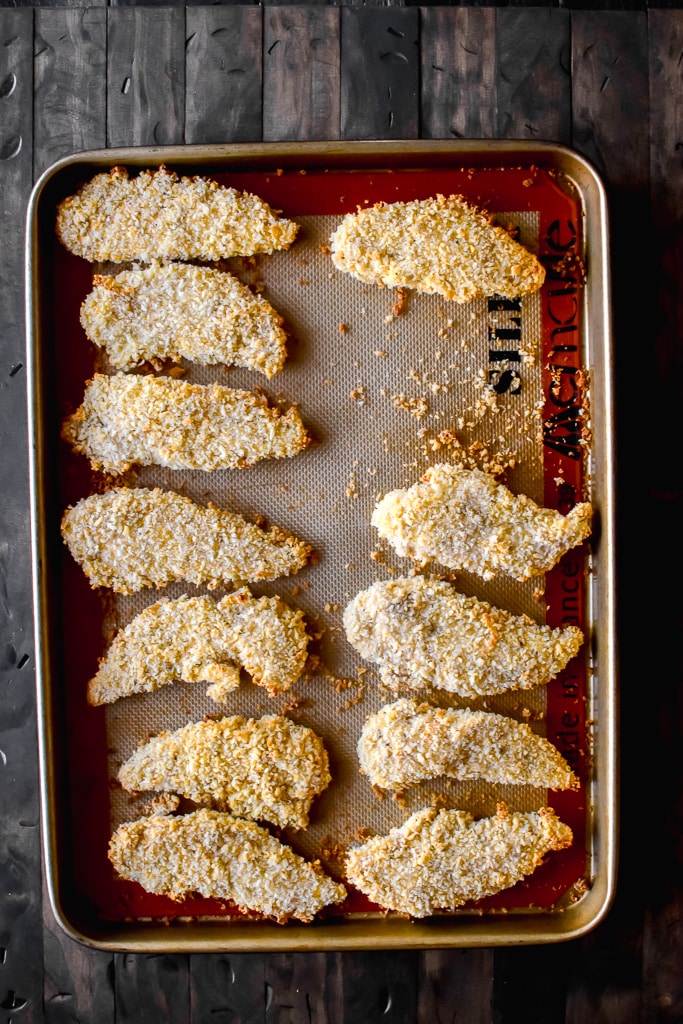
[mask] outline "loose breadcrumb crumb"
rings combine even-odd
[[[163,166],[156,170],[144,170],[131,179],[124,167],[114,167],[110,172],[96,175],[77,192],[59,203],[56,228],[58,237],[68,250],[90,261],[137,261],[202,259],[215,260],[288,248],[296,237],[298,225],[291,221],[278,218],[266,203],[257,196],[230,188],[204,177],[180,177]]]
[[[372,523],[399,554],[423,562],[433,559],[450,568],[470,571],[488,580],[501,573],[522,580],[551,569],[567,550],[581,543],[590,535],[592,510],[589,503],[579,503],[565,516],[554,510],[541,507],[525,495],[515,495],[491,475],[479,469],[469,469],[453,464],[439,464],[428,469],[420,482],[405,490],[395,490],[384,496],[373,512]]]
[[[173,469],[198,469],[208,471],[227,468],[245,468],[263,459],[292,457],[311,444],[297,408],[291,407],[285,415],[260,394],[232,389],[218,384],[202,385],[165,377],[119,373],[112,376],[97,374],[88,382],[82,405],[63,425],[62,435],[75,449],[88,457],[93,468],[114,474],[126,472],[133,464],[158,465]]]
[[[481,779],[492,783],[533,786],[556,790],[577,789],[580,783],[557,749],[547,740],[533,732],[528,725],[492,712],[437,708],[411,699],[402,699],[384,707],[365,721],[358,746],[360,768],[372,785],[395,790],[444,775],[458,780]]]
[[[120,877],[139,883],[147,891],[180,900],[192,894],[232,901],[243,912],[255,912],[283,923],[292,918],[309,923],[324,906],[342,902],[346,895],[345,887],[324,874],[318,863],[309,863],[258,825],[205,808],[184,816],[154,816],[121,825],[111,838],[109,858]]]
[[[381,907],[420,918],[439,910],[455,909],[470,900],[477,900],[510,887],[535,871],[547,853],[569,847],[573,840],[571,829],[561,821],[549,807],[531,813],[509,812],[501,805],[496,816],[475,821],[469,813],[458,810],[423,809],[412,815],[401,827],[392,829],[388,835],[373,838],[347,854],[346,879]]]
[[[171,792],[200,804],[231,812],[240,817],[270,822],[281,827],[306,828],[311,803],[330,783],[328,756],[321,739],[313,730],[279,715],[248,719],[238,716],[192,723],[172,732],[162,732],[136,750],[120,769],[118,777],[123,788],[132,792],[151,790]]]
[[[392,687],[405,685],[413,689],[435,688],[455,693],[462,697],[473,697],[530,688],[547,682],[561,671],[582,646],[584,633],[577,627],[552,628],[535,622],[526,615],[515,615],[472,597],[458,593],[447,581],[417,576],[377,582],[355,596],[344,611],[343,622],[347,638],[364,659],[379,665],[382,682]]]
[[[213,507],[204,507],[175,492],[156,489],[122,487],[86,497],[64,512],[61,528],[63,538],[75,560],[80,564],[93,587],[107,586],[120,593],[132,593],[146,587],[159,587],[176,580],[215,587],[222,584],[274,579],[295,572],[308,562],[312,554],[309,546],[275,527],[266,531],[233,513]]]

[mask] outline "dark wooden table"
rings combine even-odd
[[[0,8],[0,570],[0,1024],[38,1022],[287,1022],[302,1023],[562,1022],[622,1024],[683,1021],[683,695],[681,641],[681,477],[676,447],[681,437],[683,326],[683,10],[570,10],[557,7],[353,6],[91,6]],[[212,955],[112,955],[83,947],[63,936],[42,899],[28,516],[23,284],[23,218],[32,182],[53,160],[78,150],[129,145],[307,139],[412,138],[540,138],[569,144],[594,161],[608,184],[612,219],[617,419],[622,772],[620,881],[616,900],[607,918],[585,938],[555,945],[454,951]]]

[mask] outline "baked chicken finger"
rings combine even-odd
[[[256,720],[236,716],[192,723],[172,732],[163,732],[138,748],[120,769],[118,777],[123,788],[131,792],[152,791],[172,793],[220,810],[228,810],[240,817],[267,821],[282,827],[306,828],[312,800],[328,786],[331,780],[327,753],[320,737],[312,730],[279,715],[269,715]]]
[[[409,699],[402,699],[380,709],[365,722],[358,745],[360,768],[372,785],[395,791],[441,775],[460,780],[481,779],[492,783],[535,786],[555,790],[578,789],[579,781],[557,749],[547,740],[533,732],[528,725],[492,712],[438,708]]]
[[[490,215],[470,205],[460,197],[439,195],[433,198],[402,203],[381,203],[345,217],[331,237],[332,260],[338,269],[348,272],[362,281],[393,287],[402,287],[442,295],[445,299],[463,303],[477,297],[495,295],[513,298],[538,290],[544,282],[546,272],[535,256],[511,237],[503,228],[494,225]]]
[[[588,502],[579,503],[565,516],[554,510],[541,507],[525,495],[515,495],[490,474],[478,469],[469,469],[453,464],[439,464],[429,468],[420,482],[405,490],[396,490],[384,495],[372,514],[372,523],[382,537],[388,540],[399,554],[423,563],[432,558],[448,568],[470,571],[488,580],[502,574],[521,580],[544,573],[553,567],[565,552],[586,540],[590,534],[592,510]]]
[[[276,528],[266,531],[235,514],[215,507],[204,507],[177,493],[155,489],[122,487],[86,497],[63,513],[61,528],[63,538],[75,560],[81,565],[92,586],[107,586],[120,593],[129,594],[147,587],[160,587],[172,581],[185,581],[214,587],[230,583],[273,579],[295,572],[306,564],[311,554],[309,546]]]
[[[263,200],[252,194],[225,187],[206,177],[181,177],[163,167],[142,171],[130,179],[126,168],[118,166],[107,173],[97,174],[75,194],[64,199],[58,206],[56,228],[58,237],[69,251],[90,261],[97,261],[212,260],[271,252],[289,247],[296,237],[299,226],[292,221],[279,218]]]
[[[270,378],[282,368],[286,355],[286,335],[282,327],[282,318],[262,296],[256,294],[231,274],[209,267],[175,263],[153,266],[143,270],[124,271],[113,277],[95,276],[93,289],[81,305],[80,320],[88,338],[105,350],[112,365],[127,371],[147,361],[184,358],[194,363],[235,365],[258,371]]]
[[[378,582],[356,595],[344,610],[343,623],[348,640],[364,659],[379,665],[382,681],[389,686],[405,685],[412,689],[434,688],[448,691],[467,698],[529,688],[545,683],[558,674],[577,653],[583,642],[583,632],[576,626],[554,628],[536,623],[526,615],[515,615],[472,597],[458,593],[449,583],[433,578],[414,576]]]
[[[136,882],[149,892],[168,896],[177,901],[193,894],[232,901],[242,911],[260,914],[283,923],[293,918],[309,923],[324,906],[342,902],[346,895],[345,887],[324,874],[317,863],[310,863],[253,822],[236,819],[225,813],[202,809],[184,816],[157,815],[120,825],[112,837],[109,849],[109,858],[120,877]]]
[[[118,373],[112,376],[97,373],[87,384],[82,406],[63,423],[62,435],[75,449],[88,457],[93,468],[113,474],[125,473],[132,465],[157,465],[172,469],[198,469],[208,471],[227,468],[245,468],[263,459],[291,457],[308,446],[310,440],[295,406],[284,414],[259,394],[228,388],[219,384],[203,385],[165,377]]]
[[[510,887],[535,871],[547,853],[569,847],[573,840],[572,832],[548,807],[531,813],[509,812],[502,804],[496,816],[475,821],[469,813],[457,810],[424,809],[415,813],[400,827],[392,829],[387,836],[373,838],[347,854],[346,879],[381,907],[420,918],[439,910],[455,909],[470,900],[477,900]]]

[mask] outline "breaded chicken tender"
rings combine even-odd
[[[403,685],[413,689],[434,688],[451,692],[466,698],[527,689],[547,682],[561,671],[578,652],[583,642],[583,632],[576,626],[554,628],[536,623],[526,615],[515,615],[472,597],[457,592],[449,583],[434,578],[415,576],[377,582],[355,596],[343,612],[343,623],[348,640],[364,659],[378,665],[383,683],[394,688]]]
[[[133,792],[150,790],[177,794],[200,804],[231,812],[238,816],[254,820],[264,820],[282,827],[306,828],[311,803],[330,783],[328,756],[322,741],[314,731],[278,714],[255,719],[238,716],[192,723],[172,732],[163,732],[138,748],[120,769],[118,777],[123,789]]]
[[[155,170],[144,170],[131,179],[124,167],[115,167],[108,173],[97,174],[75,194],[63,200],[58,207],[56,229],[58,237],[69,251],[90,261],[185,261],[194,259],[217,260],[234,256],[245,256],[288,248],[297,236],[298,224],[279,218],[264,201],[257,196],[219,185],[216,181],[203,177],[181,177],[162,166]]]
[[[409,557],[423,564],[432,559],[450,568],[472,572],[488,580],[498,575],[506,575],[521,581],[550,570],[566,552],[590,537],[592,511],[590,503],[579,503],[565,516],[554,510],[541,507],[525,495],[515,495],[492,475],[478,469],[469,469],[453,464],[439,464],[429,468],[420,481],[406,490],[394,490],[383,497],[372,514],[372,523],[401,556]]]
[[[240,685],[240,666],[251,674],[253,682],[265,688],[271,696],[287,690],[301,677],[307,658],[308,637],[302,612],[291,608],[277,596],[254,598],[247,588],[243,588],[217,602],[207,596],[162,600],[148,607],[117,633],[88,688],[88,702],[92,705],[101,705],[135,693],[150,692],[179,680],[211,683],[206,694],[219,703]]]
[[[120,825],[112,837],[109,848],[109,858],[120,877],[136,882],[149,892],[180,900],[194,894],[231,901],[243,912],[260,914],[282,923],[293,918],[309,923],[324,906],[342,902],[346,895],[345,887],[324,874],[317,863],[310,863],[253,822],[236,819],[225,813],[201,809],[183,816],[156,815]]]
[[[160,587],[174,581],[184,581],[213,588],[220,585],[275,579],[295,572],[306,564],[311,554],[311,547],[275,527],[267,531],[235,514],[212,506],[204,507],[177,493],[158,489],[120,487],[86,497],[64,512],[61,527],[62,536],[72,555],[82,568],[93,587],[106,586],[119,593],[130,594],[147,587]]]
[[[186,359],[194,363],[234,365],[261,372],[269,379],[282,368],[286,355],[286,336],[281,315],[261,296],[256,294],[230,273],[208,267],[176,263],[153,266],[143,270],[124,271],[113,277],[97,275],[93,278],[94,287],[82,304],[80,314],[81,323],[89,339],[104,350],[115,368],[129,370],[147,361]]]
[[[573,840],[571,829],[557,818],[550,807],[528,813],[510,812],[501,804],[496,816],[475,821],[468,812],[428,808],[414,813],[401,827],[392,829],[387,836],[373,838],[347,854],[345,879],[381,907],[420,918],[439,910],[455,909],[470,900],[477,900],[510,887],[534,872],[548,852],[569,847]]]
[[[448,300],[464,303],[474,298],[496,294],[511,298],[538,290],[544,282],[545,272],[537,258],[500,227],[494,225],[490,215],[468,204],[462,197],[438,195],[434,198],[388,204],[382,203],[346,216],[331,237],[332,260],[337,268],[351,274],[364,282],[439,294]]]
[[[492,783],[535,786],[555,790],[578,789],[579,781],[557,749],[547,740],[533,732],[528,725],[492,712],[438,708],[410,699],[402,699],[382,708],[365,722],[358,745],[360,769],[372,785],[395,791],[441,775],[460,780],[481,779]]]
[[[87,384],[82,405],[63,424],[62,435],[75,449],[88,457],[93,468],[113,474],[125,473],[132,465],[158,465],[171,469],[198,469],[208,471],[227,468],[245,468],[263,459],[292,457],[308,446],[310,439],[295,406],[285,414],[259,394],[229,388],[218,384],[202,385],[166,377],[117,373],[112,376],[97,373]]]

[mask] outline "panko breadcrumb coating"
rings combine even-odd
[[[275,527],[267,531],[235,514],[212,506],[204,507],[177,493],[158,489],[120,487],[86,497],[64,512],[61,526],[62,536],[75,560],[80,564],[93,587],[106,586],[119,593],[130,594],[147,587],[160,587],[174,581],[184,581],[212,588],[221,585],[274,579],[295,572],[306,564],[311,554],[309,546]]]
[[[285,415],[259,394],[229,388],[219,384],[201,385],[166,377],[118,373],[111,376],[97,373],[87,384],[82,405],[64,422],[62,435],[76,450],[86,455],[94,469],[114,474],[125,473],[133,464],[158,465],[172,469],[198,469],[208,471],[227,468],[245,468],[263,459],[291,457],[308,447],[310,440],[297,409],[292,406]]]
[[[412,689],[434,688],[449,691],[466,698],[526,689],[546,683],[561,671],[581,647],[584,633],[576,626],[553,628],[535,622],[526,615],[515,615],[472,597],[457,592],[449,583],[434,578],[415,576],[377,582],[355,596],[344,611],[343,622],[348,640],[364,659],[379,665],[382,682],[394,688],[404,685]]]
[[[180,900],[193,894],[232,901],[241,911],[260,914],[283,923],[292,918],[309,923],[324,906],[342,902],[346,895],[345,887],[324,874],[317,863],[308,862],[255,823],[234,818],[227,814],[205,809],[181,816],[157,815],[120,825],[110,840],[109,858],[120,877],[136,882],[149,892]]]
[[[80,319],[88,338],[105,351],[115,367],[129,371],[147,360],[184,359],[197,363],[234,365],[261,372],[269,378],[281,370],[286,356],[286,338],[282,318],[270,304],[231,274],[214,268],[184,264],[154,265],[144,270],[124,271],[113,277],[97,275],[93,278],[94,287],[81,306]]]
[[[327,753],[321,739],[313,730],[279,715],[248,719],[238,716],[192,723],[172,732],[163,732],[138,748],[120,769],[118,777],[124,789],[132,792],[152,790],[171,793],[249,819],[267,821],[282,827],[306,828],[311,803],[331,782]]]
[[[511,298],[538,290],[544,282],[546,272],[535,256],[512,238],[508,232],[492,223],[491,216],[468,204],[462,197],[438,195],[434,198],[403,203],[382,203],[346,216],[331,237],[332,260],[338,269],[348,272],[364,282],[439,294],[448,300],[464,303],[474,298],[496,294]]]
[[[117,633],[95,676],[88,684],[88,702],[92,705],[110,703],[130,694],[154,691],[177,680],[211,683],[206,695],[221,702],[240,685],[240,666],[244,667],[255,683],[265,688],[272,695],[288,690],[301,677],[307,658],[308,637],[302,612],[291,608],[277,596],[254,598],[247,588],[243,588],[217,602],[207,596],[162,600],[148,607]]]
[[[254,195],[223,186],[205,177],[181,177],[162,166],[155,170],[144,170],[130,179],[125,167],[115,167],[108,173],[97,174],[75,194],[63,200],[58,207],[56,228],[58,237],[69,251],[90,261],[96,261],[211,260],[265,253],[288,248],[297,236],[298,224],[279,218],[263,200]]]
[[[395,828],[385,837],[375,837],[348,853],[346,864],[346,879],[381,907],[420,918],[439,910],[455,909],[470,900],[477,900],[510,887],[534,872],[548,852],[569,847],[573,839],[571,829],[557,818],[550,807],[531,813],[511,812],[501,805],[496,816],[475,821],[467,811],[427,808],[414,813],[401,827]]]
[[[541,507],[525,495],[515,495],[492,475],[478,469],[469,469],[453,464],[439,464],[429,468],[420,481],[406,490],[394,490],[383,497],[372,514],[372,523],[399,554],[423,563],[433,559],[450,568],[472,572],[488,580],[497,575],[507,575],[521,581],[550,570],[565,552],[586,540],[591,532],[592,505],[585,502],[575,505],[566,516],[554,510]]]
[[[535,786],[555,790],[578,789],[579,781],[557,749],[547,740],[533,732],[528,725],[492,712],[438,708],[410,699],[402,699],[382,708],[365,722],[358,745],[360,769],[372,785],[395,791],[441,775],[460,780],[481,779],[492,783]]]

